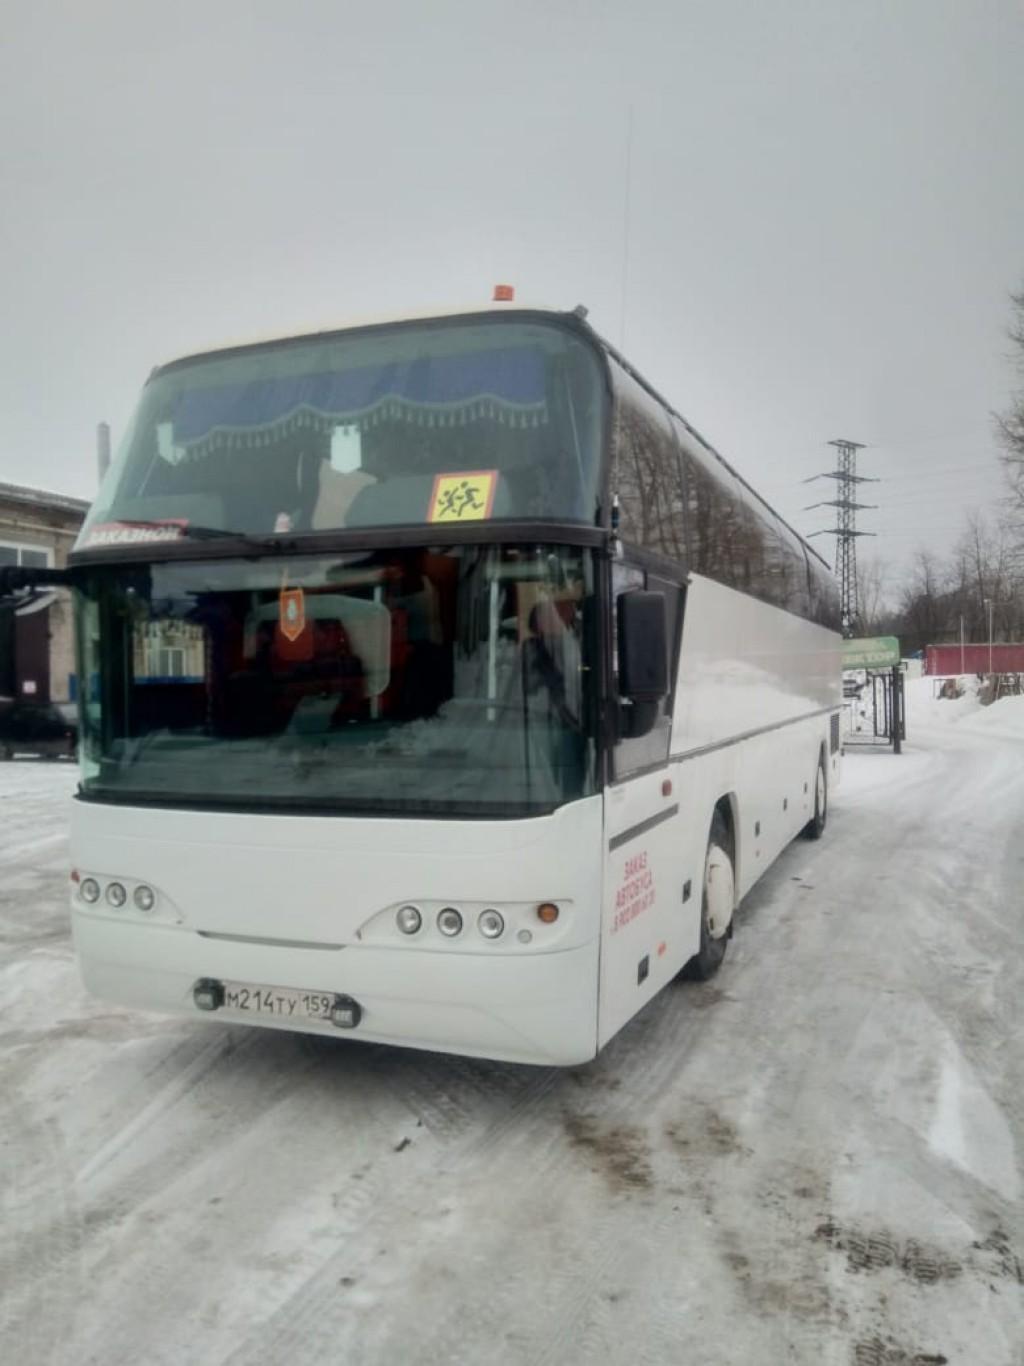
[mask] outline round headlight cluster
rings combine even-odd
[[[439,933],[450,940],[460,935],[465,927],[465,920],[462,912],[453,906],[446,906],[439,911],[434,922]],[[504,916],[497,909],[487,908],[476,917],[477,930],[484,939],[495,941],[505,933],[506,925]],[[424,916],[420,909],[410,903],[400,907],[395,914],[395,926],[404,936],[415,936],[424,926]]]
[[[83,902],[89,905],[95,905],[103,898],[111,908],[118,910],[126,906],[129,899],[128,891],[122,882],[114,880],[102,886],[96,878],[90,876],[82,879],[79,885],[79,894]],[[145,884],[137,884],[131,894],[131,902],[137,910],[143,913],[149,913],[155,908],[157,897],[153,889]]]

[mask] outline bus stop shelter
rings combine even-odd
[[[844,742],[847,746],[890,747],[898,755],[906,736],[904,674],[901,666],[899,640],[892,636],[843,640],[842,646],[844,707],[845,713]]]

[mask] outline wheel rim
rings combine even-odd
[[[734,903],[734,873],[731,860],[725,850],[715,844],[708,849],[704,881],[706,930],[711,939],[721,939],[727,934],[732,918]]]

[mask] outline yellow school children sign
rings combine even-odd
[[[453,474],[438,474],[435,478],[430,500],[428,519],[430,523],[463,522],[488,519],[491,515],[498,474],[496,470],[481,471],[465,471]]]

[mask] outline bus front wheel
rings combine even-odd
[[[716,810],[712,822],[706,854],[702,888],[702,903],[699,952],[686,965],[685,976],[704,982],[715,974],[723,961],[731,929],[735,898],[735,874],[728,828],[721,812]]]

